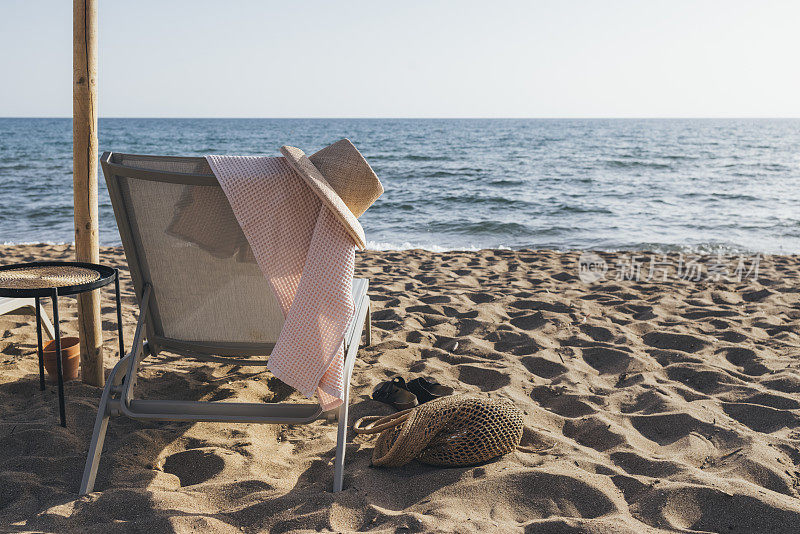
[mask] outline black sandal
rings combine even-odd
[[[404,410],[415,407],[419,404],[417,397],[408,390],[405,380],[398,375],[391,380],[382,382],[374,389],[371,399],[388,404],[398,410]]]
[[[407,387],[408,391],[414,394],[420,404],[445,396],[451,395],[455,389],[440,384],[433,379],[429,379],[424,377],[419,377],[408,382]]]

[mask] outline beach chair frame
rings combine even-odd
[[[301,424],[313,422],[324,414],[317,403],[247,403],[136,399],[134,393],[139,366],[144,358],[165,351],[201,360],[239,365],[267,365],[267,359],[253,360],[252,356],[269,356],[274,344],[192,341],[172,339],[161,334],[157,304],[153,296],[153,288],[146,263],[141,261],[140,243],[134,236],[134,230],[120,188],[120,178],[189,185],[220,186],[213,174],[172,172],[133,167],[119,163],[127,155],[105,152],[100,158],[138,301],[140,312],[131,350],[120,359],[107,378],[100,402],[79,493],[86,494],[93,489],[110,416],[125,416],[137,420],[230,422],[276,424]],[[370,300],[367,294],[368,283],[367,279],[354,279],[353,286],[355,313],[346,330],[343,341],[345,350],[343,403],[335,413],[338,423],[334,470],[333,492],[339,492],[343,486],[343,472],[348,418],[349,384],[362,333],[366,326],[366,345],[371,344]],[[151,160],[155,162],[205,162],[204,158],[153,156],[131,156],[141,160]]]
[[[29,311],[32,315],[36,315],[38,307],[40,314],[40,318],[42,325],[50,338],[54,340],[55,336],[54,327],[38,298],[26,298],[0,297],[0,315],[10,314],[24,310]]]

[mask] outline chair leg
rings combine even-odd
[[[345,340],[346,351],[345,358],[343,401],[339,408],[336,453],[334,463],[334,480],[333,489],[334,493],[341,491],[343,486],[343,473],[347,439],[350,380],[352,375],[354,363],[356,358],[362,333],[359,329],[355,329],[349,340]],[[371,343],[371,337],[370,333],[371,319],[370,309],[371,303],[366,295],[362,296],[367,306],[366,315],[362,324],[367,325],[367,344]]]
[[[129,355],[118,362],[108,377],[100,400],[92,437],[80,487],[79,494],[84,495],[93,491],[95,480],[107,430],[110,414],[109,404],[112,388],[119,386],[124,378],[120,379],[124,374],[127,361],[133,356]]]
[[[103,398],[100,404],[94,428],[91,442],[80,487],[79,494],[84,495],[93,491],[95,481],[109,421],[108,398]]]
[[[50,339],[55,339],[55,334],[54,327],[44,309],[40,303],[40,313],[42,324]]]
[[[45,388],[44,365],[43,358],[42,327],[42,319],[43,311],[41,307],[40,298],[36,296],[35,301],[35,307],[34,311],[36,316],[37,339],[37,343],[40,385],[40,390],[44,392]]]
[[[52,340],[55,339],[55,333],[53,325],[50,320],[44,308],[39,300],[38,308],[38,312],[41,318],[41,322],[50,339]],[[37,304],[32,304],[30,305],[26,305],[24,309],[29,310],[33,315],[37,315]]]
[[[365,340],[366,346],[370,346],[372,343],[372,333],[371,328],[372,330],[371,319],[371,301],[370,301],[365,321],[365,329],[366,331],[365,336]]]
[[[343,486],[343,481],[344,461],[346,449],[348,420],[349,396],[346,390],[342,405],[339,407],[336,452],[334,463],[334,474],[333,493],[340,492]]]

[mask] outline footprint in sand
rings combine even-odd
[[[372,321],[393,321],[398,324],[402,321],[403,317],[398,313],[396,309],[389,307],[383,309],[372,312]]]
[[[622,350],[606,347],[598,346],[600,347],[591,347],[582,349],[583,359],[592,367],[602,374],[619,374],[628,371],[636,359],[630,354]]]
[[[716,351],[716,354],[723,353],[726,359],[732,364],[742,369],[745,374],[752,376],[759,376],[768,373],[769,369],[758,361],[759,358],[756,352],[749,348],[735,346],[737,347],[725,347]]]
[[[438,278],[421,274],[413,276],[413,278],[426,285],[436,285],[438,281]]]
[[[638,415],[632,416],[630,421],[634,428],[644,437],[663,446],[669,445],[694,433],[701,435],[712,435],[716,429],[713,425],[700,420],[688,413],[655,413],[657,414]]]
[[[619,311],[630,316],[635,320],[640,321],[644,321],[652,319],[656,317],[655,313],[653,311],[653,307],[648,305],[641,305],[629,303],[617,307],[617,311]]]
[[[523,330],[532,330],[537,329],[543,326],[548,322],[540,310],[536,312],[537,313],[517,317],[510,320],[510,323],[514,326]]]
[[[165,460],[163,466],[163,471],[174,475],[178,477],[181,486],[189,486],[199,484],[211,479],[222,471],[224,467],[224,460],[214,452],[206,449],[192,449],[170,455]]]
[[[726,331],[716,336],[718,340],[725,341],[731,343],[738,343],[743,341],[747,339],[746,335],[740,332],[732,331]]]
[[[185,448],[188,449],[196,449],[208,447],[211,445],[207,441],[202,439],[190,437],[186,439]]]
[[[514,351],[514,355],[527,355],[532,354],[538,351],[540,347],[529,335],[517,332],[497,329],[486,336],[486,340],[494,344],[494,349],[501,352]]]
[[[474,333],[480,329],[485,329],[487,325],[482,321],[474,319],[460,319],[457,324],[457,335],[460,337],[467,336]]]
[[[576,275],[563,271],[558,273],[551,275],[551,279],[552,278],[558,281],[565,282],[572,280],[576,280],[578,279]]]
[[[433,328],[442,324],[450,321],[450,319],[438,312],[436,313],[417,313],[416,318],[424,328]]]
[[[676,530],[685,531],[752,533],[758,532],[763,533],[794,532],[800,516],[795,504],[779,506],[775,501],[760,500],[748,494],[735,494],[716,488],[682,484],[675,487],[667,486],[659,488],[660,499],[649,503],[639,508],[642,514],[655,514],[664,519],[669,526]],[[685,503],[705,503],[702,512],[687,514]]]
[[[712,326],[717,329],[723,330],[729,328],[730,324],[727,322],[721,319],[713,319],[707,322]]]
[[[397,339],[391,339],[374,345],[374,349],[382,352],[390,350],[397,350],[406,348],[409,344]]]
[[[446,351],[452,352],[456,352],[459,346],[460,338],[456,338],[440,335],[435,337],[434,347],[442,349]]]
[[[679,363],[670,365],[666,368],[666,372],[669,379],[679,382],[696,391],[706,394],[712,394],[716,392],[727,390],[734,385],[741,385],[742,381],[720,370],[710,368],[704,364],[692,363]]]
[[[764,387],[774,390],[786,393],[800,393],[800,378],[792,372],[784,372],[761,382]]]
[[[539,351],[541,347],[533,341],[516,346],[509,349],[512,354],[516,356],[527,356],[535,353]]]
[[[382,330],[389,332],[399,330],[402,326],[402,322],[392,321],[376,321],[374,318],[372,321],[372,326],[377,329]]]
[[[731,310],[703,308],[693,308],[682,314],[683,317],[687,319],[694,320],[703,319],[711,317],[731,317],[738,316],[739,312]]]
[[[693,335],[653,331],[648,333],[643,336],[644,343],[652,347],[670,350],[678,350],[691,353],[697,352],[705,347],[710,343]]]
[[[602,452],[613,448],[627,441],[626,435],[620,432],[610,424],[607,420],[596,414],[578,419],[566,419],[563,429],[563,433],[566,437],[570,438],[583,445]]]
[[[780,395],[777,395],[769,393],[759,392],[742,400],[747,403],[760,405],[778,409],[795,410],[800,409],[800,402],[792,398]]]
[[[634,452],[628,451],[619,451],[611,454],[610,456],[613,461],[628,473],[633,475],[662,478],[668,477],[681,471],[682,467],[680,463],[667,460],[660,460],[648,458]]]
[[[213,393],[209,400],[209,401],[214,402],[226,400],[236,396],[236,392],[232,389],[228,388],[220,388],[219,390]]]
[[[580,325],[580,330],[587,335],[593,340],[599,342],[609,342],[613,340],[614,336],[611,330],[607,328],[598,326],[594,326],[586,324]]]
[[[528,356],[521,359],[521,363],[525,366],[527,370],[533,374],[543,378],[550,379],[567,372],[568,368],[560,363],[549,360],[545,358],[532,356]]]
[[[531,393],[531,398],[548,411],[566,418],[578,418],[597,413],[598,410],[590,404],[581,399],[579,395],[567,394],[563,394],[548,386],[537,386]]]
[[[425,304],[427,305],[420,305],[408,306],[406,309],[407,312],[434,315],[443,315],[443,314],[440,308]]]
[[[483,391],[493,391],[502,388],[510,383],[510,378],[509,374],[489,368],[470,365],[460,365],[458,368],[459,380],[467,384],[478,386]]]
[[[797,428],[800,422],[800,418],[794,412],[754,404],[738,403],[722,403],[722,409],[727,415],[755,431],[765,433],[772,433],[787,428]]]
[[[419,298],[419,300],[426,304],[442,304],[451,302],[451,297],[444,295],[433,295],[431,296],[424,296]]]
[[[401,338],[405,334],[405,338],[408,343],[413,343],[418,344],[426,340],[431,341],[435,339],[435,337],[432,333],[428,332],[423,332],[419,330],[411,330],[404,333],[402,331],[400,334]],[[404,348],[397,346],[395,347],[388,347],[391,348]]]
[[[510,307],[522,310],[528,310],[547,311],[555,313],[568,313],[572,310],[568,305],[558,302],[554,302],[552,303],[543,301],[531,300],[523,300],[525,299],[515,301],[509,304]]]
[[[765,288],[760,290],[746,292],[741,295],[743,299],[748,302],[760,302],[774,293],[770,290]]]
[[[586,480],[576,474],[558,472],[552,473],[545,470],[533,470],[525,472],[512,472],[495,481],[487,484],[493,484],[486,489],[487,494],[503,495],[504,505],[527,520],[549,518],[555,515],[584,518],[595,518],[619,512],[618,506],[607,494],[604,488],[592,480]],[[576,529],[566,527],[560,528],[529,529],[529,531],[568,532]]]
[[[481,304],[491,302],[495,300],[495,296],[494,296],[488,292],[475,292],[471,293],[465,293],[465,296],[475,304]]]

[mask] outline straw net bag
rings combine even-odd
[[[522,412],[508,399],[460,396],[449,396],[433,400],[417,407],[384,417],[370,416],[359,419],[354,425],[354,431],[358,434],[380,433],[374,449],[372,463],[376,466],[396,467],[404,465],[414,459],[436,466],[467,466],[481,463],[513,451],[520,442],[523,430]]]

